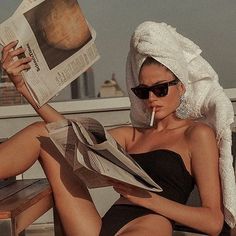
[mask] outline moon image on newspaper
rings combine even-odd
[[[92,39],[91,33],[86,20],[81,10],[77,0],[45,0],[34,8],[24,14],[26,19],[30,25],[36,37],[37,41],[47,63],[49,68],[52,69],[66,59],[72,55],[80,49],[87,43]]]
[[[66,50],[73,49],[83,46],[87,41],[90,37],[90,32],[85,19],[78,5],[76,0],[64,1],[53,1],[51,0],[40,9],[38,13],[39,17],[38,24],[43,36],[47,43],[57,48]]]

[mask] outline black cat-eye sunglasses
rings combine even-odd
[[[131,89],[136,96],[141,99],[148,99],[149,97],[149,93],[150,91],[154,93],[157,97],[163,97],[167,95],[168,93],[168,87],[171,86],[176,85],[180,80],[177,78],[172,81],[164,83],[159,84],[155,84],[151,86],[139,85],[137,87],[131,88]]]

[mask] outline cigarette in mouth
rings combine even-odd
[[[155,108],[153,106],[152,114],[151,115],[150,126],[152,127],[154,123],[155,112]]]

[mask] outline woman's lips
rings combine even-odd
[[[155,106],[155,111],[157,111],[161,109],[163,107],[161,106]]]

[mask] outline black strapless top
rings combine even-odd
[[[145,171],[158,185],[162,187],[163,191],[156,193],[161,196],[180,203],[185,204],[190,194],[194,187],[194,178],[190,174],[186,168],[184,163],[180,155],[173,151],[165,149],[160,149],[144,153],[130,154],[134,159]]]

